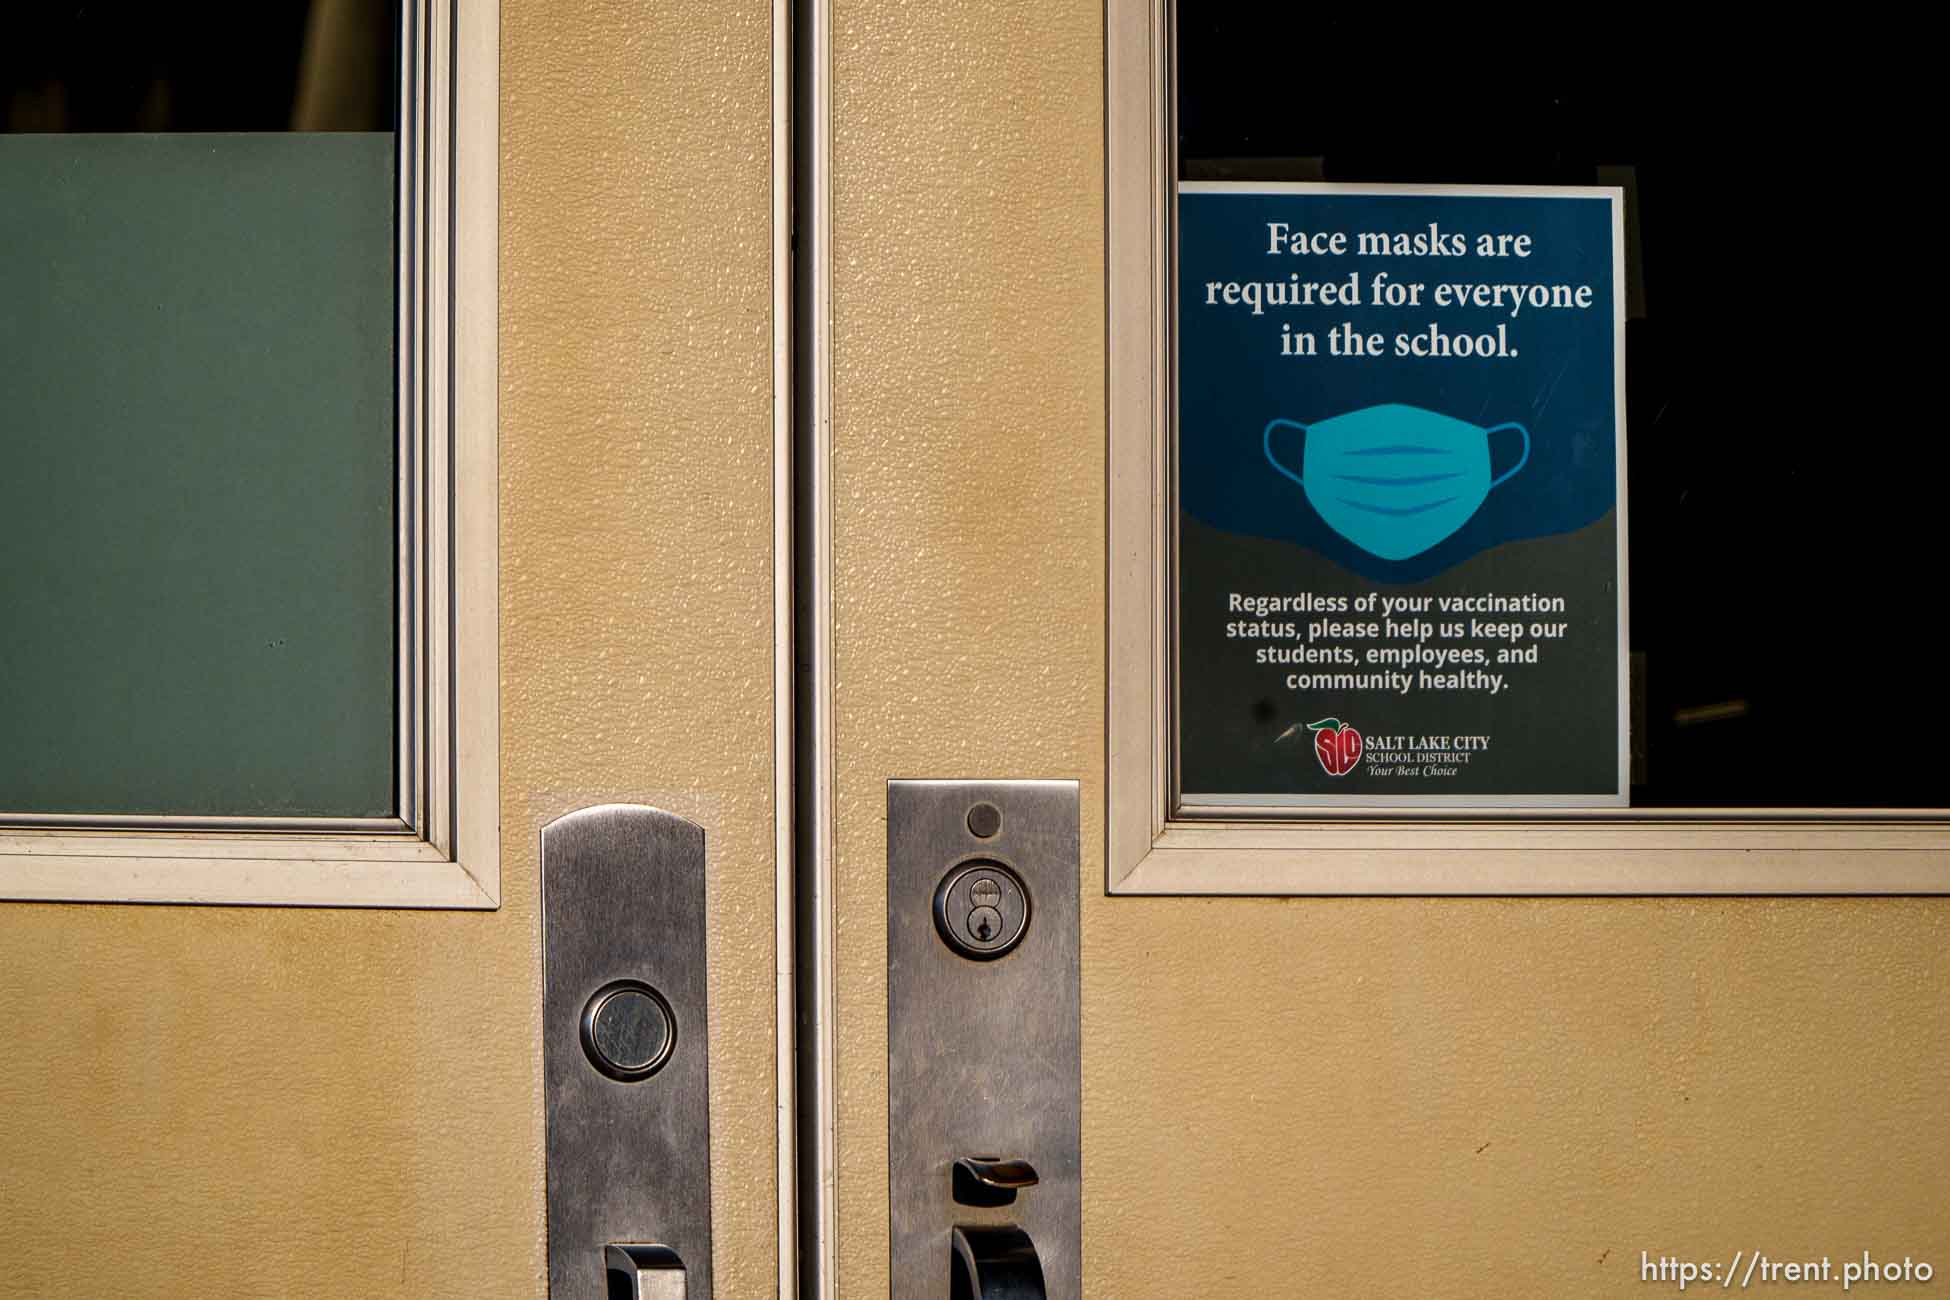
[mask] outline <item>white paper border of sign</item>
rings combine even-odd
[[[1466,795],[1413,794],[1352,796],[1275,793],[1181,793],[1178,797],[1179,817],[1236,816],[1247,810],[1303,808],[1373,814],[1373,810],[1447,810],[1526,808],[1610,808],[1630,805],[1630,720],[1625,343],[1624,189],[1617,186],[1503,186],[1302,182],[1179,182],[1175,188],[1172,221],[1171,407],[1168,413],[1171,492],[1171,619],[1172,779],[1175,788],[1178,768],[1179,714],[1177,614],[1176,610],[1178,537],[1177,482],[1178,414],[1176,383],[1178,325],[1175,300],[1178,226],[1175,197],[1184,194],[1286,194],[1423,197],[1607,199],[1610,207],[1614,402],[1617,619],[1616,682],[1617,790],[1610,794]]]

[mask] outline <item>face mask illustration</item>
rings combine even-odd
[[[1386,560],[1404,560],[1420,554],[1452,535],[1474,515],[1492,489],[1508,480],[1527,464],[1531,446],[1528,429],[1513,421],[1486,429],[1436,412],[1404,404],[1383,404],[1360,409],[1310,424],[1275,418],[1263,431],[1263,450],[1273,469],[1300,485],[1313,508],[1334,531],[1359,548]],[[1490,441],[1494,434],[1513,430],[1522,437],[1522,452],[1515,465],[1492,479]],[[1275,449],[1277,439],[1290,455],[1292,433],[1276,439],[1276,431],[1291,429],[1304,436],[1301,473],[1290,468]]]

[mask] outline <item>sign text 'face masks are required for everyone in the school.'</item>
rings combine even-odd
[[[1494,807],[1619,805],[1627,799],[1622,193],[1612,188],[1501,188],[1184,182],[1178,194],[1177,618],[1179,787],[1186,806]]]

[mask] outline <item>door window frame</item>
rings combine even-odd
[[[1950,893],[1950,824],[1943,809],[1611,808],[1412,813],[1390,809],[1325,810],[1300,816],[1179,817],[1173,807],[1172,591],[1170,546],[1176,500],[1171,451],[1174,349],[1170,289],[1175,152],[1171,0],[1106,0],[1108,470],[1107,893],[1114,895],[1643,894]]]
[[[0,899],[270,904],[493,909],[499,906],[498,494],[497,454],[498,0],[406,0],[401,9],[397,208],[397,644],[396,673],[397,816],[380,818],[204,817],[0,813]]]

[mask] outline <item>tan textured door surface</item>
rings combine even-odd
[[[651,802],[703,823],[709,836],[715,1267],[720,1297],[777,1294],[773,776],[770,7],[503,0],[500,331],[502,908],[484,913],[0,904],[0,1296],[540,1297],[545,1286],[537,857],[539,826],[573,807],[612,799]]]
[[[1943,1124],[1950,1048],[1950,902],[1927,899],[1312,900],[1105,898],[1105,391],[1103,8],[1096,3],[927,5],[833,3],[834,623],[837,794],[840,1294],[881,1297],[888,1289],[884,784],[889,777],[1080,777],[1083,789],[1084,1258],[1087,1296],[1106,1298],[1344,1296],[1643,1296],[1639,1252],[1722,1261],[1758,1249],[1780,1259],[1914,1256],[1950,1268],[1950,1129]]]

